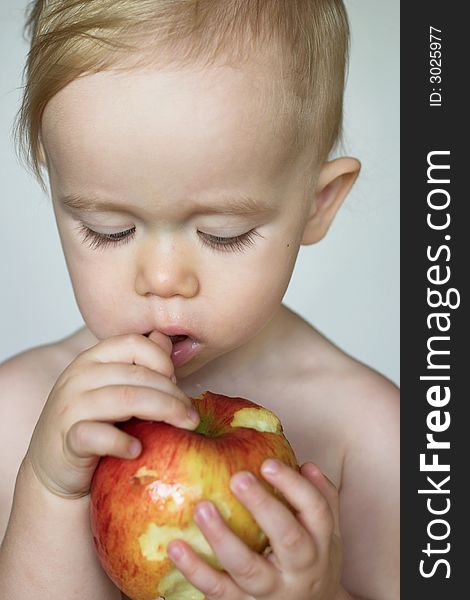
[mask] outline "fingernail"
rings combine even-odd
[[[128,448],[128,452],[131,457],[135,457],[139,455],[141,451],[141,445],[139,441],[137,440],[133,440],[129,443]]]
[[[278,461],[274,459],[267,459],[263,464],[261,468],[262,472],[268,474],[268,475],[275,474],[279,472],[280,466],[279,461]]]
[[[173,374],[171,377],[172,382],[175,384],[177,383],[177,380],[175,375]]]
[[[249,489],[255,482],[255,477],[249,472],[243,472],[237,474],[233,477],[231,481],[231,485],[235,488],[236,491],[245,491]]]
[[[195,511],[195,518],[197,522],[207,523],[211,521],[216,515],[214,506],[209,502],[205,502],[198,505]]]
[[[177,561],[181,559],[184,553],[183,549],[178,545],[171,545],[173,546],[167,548],[168,555],[169,555],[171,559]]]
[[[189,408],[187,412],[188,417],[193,423],[197,425],[200,421],[200,417],[198,412],[193,408]]]

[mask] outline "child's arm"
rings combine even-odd
[[[0,597],[18,600],[73,598],[88,600],[120,600],[120,594],[101,568],[96,558],[89,530],[88,513],[88,495],[72,501],[52,494],[38,482],[28,461],[24,460],[18,474],[13,506],[6,534],[0,550]]]
[[[105,340],[77,356],[61,375],[50,393],[39,419],[17,476],[14,499],[6,534],[0,549],[0,597],[18,600],[61,600],[71,598],[87,600],[118,600],[120,594],[101,569],[94,549],[89,520],[89,486],[100,455],[109,455],[132,458],[139,454],[131,452],[129,446],[132,438],[111,424],[135,416],[144,419],[161,420],[181,427],[193,429],[197,424],[188,417],[190,402],[171,379],[175,369],[170,359],[171,341],[161,334],[164,339],[151,341],[143,336],[119,336]],[[3,402],[24,402],[23,398],[10,397]],[[26,369],[21,377],[28,377]]]

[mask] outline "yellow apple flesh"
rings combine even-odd
[[[279,419],[270,411],[248,400],[206,392],[191,400],[201,416],[200,424],[194,432],[163,423],[133,419],[120,425],[121,429],[140,439],[143,450],[137,459],[130,460],[108,457],[102,458],[95,472],[91,488],[91,525],[98,556],[104,569],[117,586],[133,600],[202,600],[204,596],[187,581],[168,558],[166,547],[172,539],[182,539],[215,568],[222,569],[209,545],[192,518],[196,504],[204,498],[212,501],[232,530],[254,551],[262,552],[268,544],[268,539],[247,510],[232,493],[229,486],[231,476],[241,470],[250,470],[269,491],[286,503],[283,497],[261,477],[260,468],[265,458],[274,457],[298,470],[295,454],[283,433]]]

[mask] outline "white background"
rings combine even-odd
[[[361,175],[325,239],[319,245],[302,247],[284,302],[345,351],[381,372],[395,382],[399,383],[399,2],[391,0],[346,0],[352,33],[350,66],[345,98],[344,153],[359,158],[362,163]],[[0,361],[31,347],[57,340],[79,328],[83,322],[75,302],[49,198],[45,196],[33,178],[19,164],[13,147],[12,124],[20,103],[23,68],[28,48],[22,37],[23,11],[27,4],[26,0],[2,0],[0,7],[0,161],[1,168],[0,303]]]

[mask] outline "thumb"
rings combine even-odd
[[[154,329],[148,337],[151,341],[155,343],[161,348],[170,356],[171,356],[173,345],[170,337]],[[174,372],[170,379],[176,384],[177,380]]]

